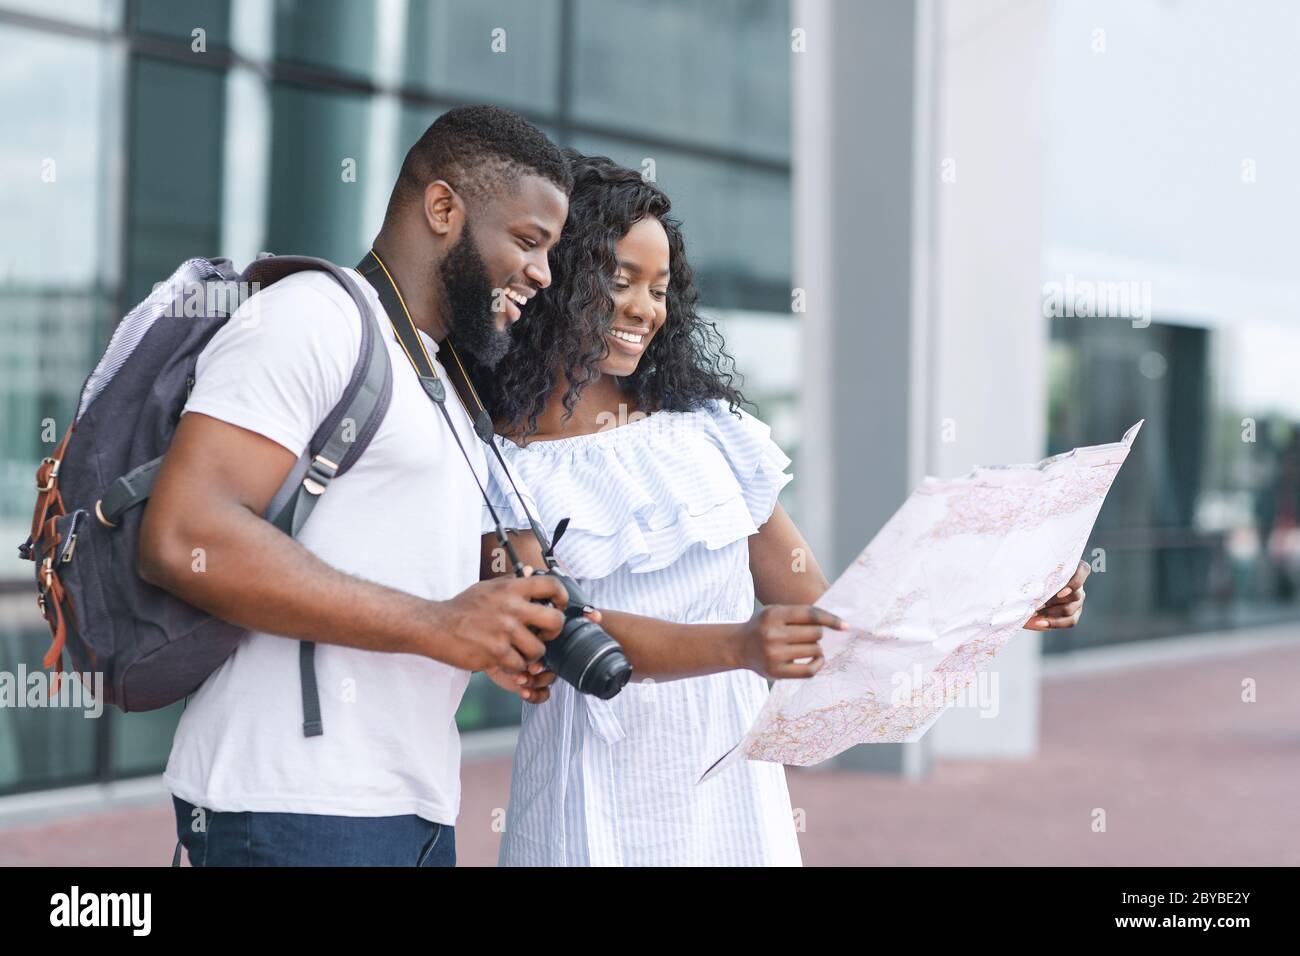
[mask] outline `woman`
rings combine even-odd
[[[570,518],[555,555],[602,614],[602,625],[622,644],[637,671],[634,680],[609,702],[585,696],[547,674],[534,678],[533,701],[552,700],[524,710],[500,855],[501,865],[798,865],[801,859],[782,765],[744,760],[697,787],[701,773],[740,740],[766,700],[766,677],[809,677],[821,665],[820,629],[840,622],[811,606],[829,585],[797,528],[776,501],[790,460],[770,438],[768,427],[744,411],[717,328],[696,312],[697,292],[669,201],[658,187],[607,159],[568,152],[576,176],[566,228],[551,254],[552,283],[512,327],[512,350],[490,375],[472,371],[477,390],[494,417],[503,456],[544,528]],[[517,497],[494,484],[494,506],[512,527],[528,526]],[[540,567],[542,552],[531,535],[511,534],[521,560]],[[484,573],[507,572],[490,533],[483,539]],[[755,597],[766,607],[753,616]]]

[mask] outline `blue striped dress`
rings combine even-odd
[[[798,865],[801,861],[784,770],[780,764],[742,761],[702,785],[695,783],[709,766],[740,740],[767,698],[767,681],[748,670],[670,681],[634,680],[609,702],[581,694],[557,680],[549,702],[524,706],[499,861],[501,865]],[[790,460],[771,439],[768,426],[741,409],[738,416],[718,401],[695,412],[662,411],[587,435],[528,444],[524,449],[498,436],[497,443],[538,519],[550,532],[562,517],[571,521],[555,552],[594,605],[683,623],[742,622],[753,616],[755,598],[747,540],[772,514]],[[502,488],[495,471],[490,494],[505,525],[527,527],[516,497]]]

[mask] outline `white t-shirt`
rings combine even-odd
[[[251,631],[230,658],[191,696],[178,725],[164,779],[170,791],[193,804],[220,811],[271,811],[356,816],[416,815],[452,826],[458,813],[460,744],[454,717],[470,673],[424,657],[319,644],[315,656],[324,733],[304,738],[298,640]],[[349,273],[375,308],[393,368],[392,404],[370,444],[348,472],[332,481],[298,537],[307,550],[341,571],[428,599],[449,599],[478,580],[483,500],[442,415],[422,390],[371,285],[354,272]],[[360,349],[360,315],[346,292],[324,273],[290,275],[253,298],[218,331],[198,359],[195,386],[186,408],[264,435],[298,456],[346,388]],[[484,450],[437,357],[437,345],[420,333],[447,387],[447,408],[481,481],[488,480]]]

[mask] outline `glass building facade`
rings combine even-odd
[[[560,143],[604,154],[654,177],[675,200],[708,311],[720,321],[752,396],[793,455],[798,331],[790,312],[789,10],[785,0],[730,0],[705,4],[674,0],[222,0],[0,0],[0,352],[0,529],[14,545],[27,534],[36,464],[63,435],[81,385],[120,316],[188,256],[225,254],[241,265],[262,249],[356,262],[376,232],[405,150],[442,111],[464,103],[491,102],[517,109]],[[0,710],[0,793],[158,773],[165,762],[180,705],[163,711],[85,719],[78,710]],[[49,636],[33,605],[30,568],[10,553],[0,563],[0,671],[38,670]],[[471,684],[458,718],[466,731],[515,723],[520,704],[479,677]]]
[[[1107,573],[1088,589],[1088,613],[1076,631],[1044,633],[1045,651],[1300,620],[1300,402],[1271,402],[1252,387],[1251,376],[1300,354],[1300,330],[1274,329],[1268,322],[1209,328],[1158,316],[1145,329],[1121,319],[1058,317],[1051,319],[1049,453],[1065,452],[1097,435],[1118,435],[1140,418],[1146,422],[1132,453],[1139,467],[1122,469],[1097,520],[1086,559]]]

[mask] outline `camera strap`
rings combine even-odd
[[[374,287],[394,330],[396,336],[419,379],[422,389],[440,411],[468,466],[494,522],[496,536],[511,562],[516,575],[521,574],[523,566],[514,550],[446,408],[446,390],[436,371],[394,278],[378,254],[372,248],[355,269]],[[445,365],[458,397],[478,437],[492,449],[527,517],[531,530],[541,546],[543,557],[549,569],[554,564],[553,545],[529,510],[495,441],[492,421],[471,383],[452,341],[449,336],[443,343],[453,360]],[[567,525],[566,518],[557,525],[554,540],[558,542]],[[472,400],[478,411],[471,411],[466,395]]]

